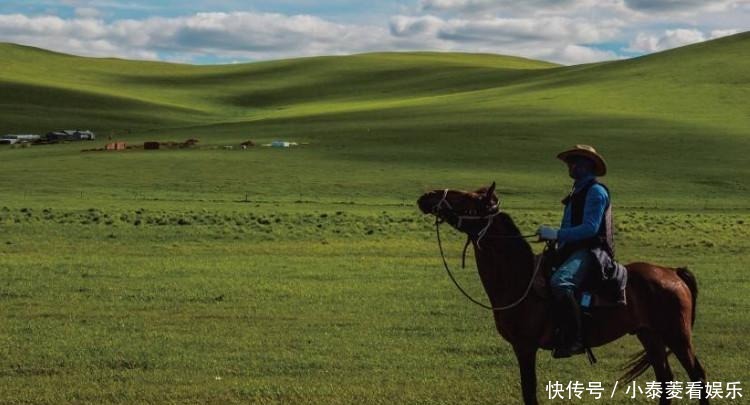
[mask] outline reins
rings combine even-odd
[[[446,189],[441,200],[433,209],[436,218],[435,225],[437,240],[443,264],[446,271],[449,277],[458,290],[471,302],[485,309],[493,311],[502,311],[511,309],[517,306],[527,298],[533,286],[535,280],[542,265],[547,252],[553,245],[548,241],[540,257],[536,262],[535,266],[528,284],[522,296],[510,304],[498,307],[489,306],[475,299],[463,289],[454,276],[449,267],[445,256],[440,235],[440,225],[444,220],[439,214],[444,205],[450,209],[451,213],[457,220],[457,224],[459,229],[463,220],[468,219],[480,220],[484,219],[488,222],[477,234],[474,240],[467,231],[467,240],[464,246],[462,256],[462,268],[465,267],[465,259],[466,251],[470,243],[474,243],[475,247],[480,250],[479,242],[485,237],[493,239],[523,239],[535,236],[537,234],[523,235],[486,235],[495,217],[501,213],[497,205],[492,206],[488,211],[493,213],[483,216],[477,216],[457,215],[447,200],[448,189]],[[587,342],[584,339],[584,347],[588,359],[591,364],[595,364],[597,360]]]
[[[522,296],[510,304],[499,307],[495,307],[487,305],[475,299],[463,289],[454,276],[450,269],[445,256],[440,235],[440,225],[443,219],[436,215],[435,225],[437,240],[443,264],[446,271],[450,279],[460,292],[469,300],[473,303],[483,308],[494,311],[501,311],[510,309],[515,307],[519,304],[527,297],[530,292],[543,260],[538,260],[528,285],[525,290]],[[468,246],[473,241],[478,249],[479,243],[483,238],[498,239],[523,239],[536,236],[536,234],[522,235],[488,235],[486,234],[493,221],[494,217],[500,214],[499,208],[496,212],[485,216],[457,216],[459,228],[462,221],[466,219],[473,219],[477,220],[486,219],[487,223],[480,231],[477,235],[476,240],[472,240],[471,236],[467,236],[467,240],[463,250],[462,259],[462,267],[465,267],[465,257]],[[453,212],[453,209],[446,199],[448,189],[444,191],[443,199],[434,207],[435,214],[437,214],[444,204]],[[546,245],[544,251],[548,249],[550,245]]]

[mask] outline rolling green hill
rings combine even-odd
[[[140,128],[158,128],[162,126],[262,118],[273,114],[278,110],[313,104],[332,103],[391,101],[448,94],[484,88],[521,77],[529,70],[549,67],[555,65],[525,59],[487,55],[437,54],[373,54],[344,57],[320,57],[239,65],[199,66],[76,57],[18,45],[0,44],[0,50],[6,57],[0,65],[3,94],[9,95],[2,104],[16,109],[3,120],[2,130],[29,126],[22,117],[47,112],[55,119],[86,120],[90,127],[100,130],[129,126]],[[144,116],[144,112],[159,110],[157,121]],[[90,118],[91,113],[103,118],[98,120]]]
[[[109,185],[75,177],[73,173],[87,173],[90,165],[98,172],[140,174],[122,179],[119,187],[104,194],[131,194],[151,189],[139,179],[162,178],[168,183],[161,191],[189,199],[217,193],[235,195],[250,192],[279,199],[291,195],[307,199],[359,197],[404,202],[426,187],[449,185],[468,187],[496,178],[507,196],[531,205],[541,196],[552,197],[564,192],[565,175],[553,157],[556,151],[576,143],[593,143],[606,155],[612,168],[610,179],[623,194],[621,201],[634,205],[659,201],[680,206],[686,194],[705,201],[706,206],[744,206],[748,171],[750,60],[744,56],[750,46],[750,34],[745,33],[630,60],[565,67],[526,59],[492,55],[437,53],[386,53],[297,59],[236,65],[204,66],[83,58],[9,44],[0,45],[4,57],[0,64],[0,132],[30,133],[62,128],[86,128],[134,142],[150,139],[182,139],[196,136],[206,145],[220,145],[252,139],[262,142],[281,137],[310,143],[310,147],[282,155],[254,154],[255,161],[201,150],[189,156],[164,153],[157,159],[143,154],[80,157],[78,144],[30,151],[7,151],[3,158],[5,172],[18,175],[50,162],[45,153],[60,155],[71,185],[100,192]],[[265,173],[268,182],[250,182],[236,178],[236,173]],[[0,181],[0,189],[13,194],[19,189],[9,178]],[[42,187],[55,191],[61,182],[40,179]],[[175,167],[164,166],[164,160],[175,160]]]

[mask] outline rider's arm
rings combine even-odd
[[[609,198],[606,191],[602,186],[597,184],[591,187],[587,193],[584,208],[584,214],[583,221],[580,225],[573,227],[564,227],[558,231],[558,242],[563,243],[573,242],[594,237],[598,231],[604,216],[605,210],[609,201]]]

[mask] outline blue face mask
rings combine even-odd
[[[574,156],[567,159],[566,161],[568,165],[569,172],[569,176],[574,179],[577,180],[593,175],[594,171],[594,164],[593,160],[585,157],[578,156]]]

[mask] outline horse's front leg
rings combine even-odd
[[[514,346],[514,351],[516,355],[520,369],[521,385],[524,402],[525,405],[537,405],[536,387],[537,383],[536,378],[536,359],[537,347],[519,346]]]

